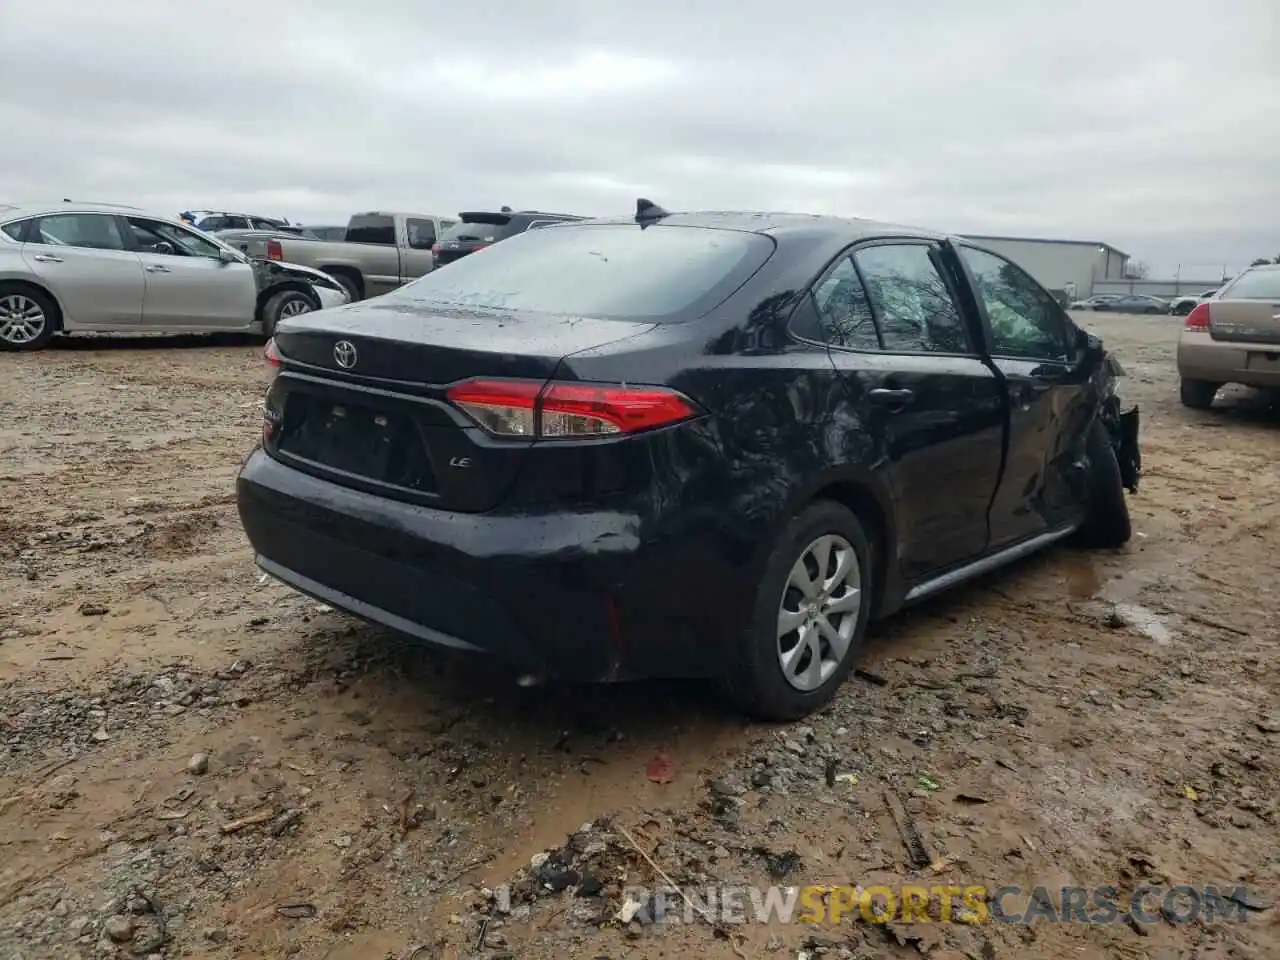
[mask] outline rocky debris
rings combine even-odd
[[[103,932],[112,942],[123,943],[130,941],[134,934],[134,922],[131,917],[123,915],[117,915],[108,918],[103,925]]]
[[[189,714],[200,720],[212,720],[231,709],[238,700],[267,696],[294,682],[290,675],[271,671],[254,672],[250,661],[242,660],[225,669],[204,673],[189,669],[152,675],[115,674],[105,677],[103,687],[90,694],[79,688],[50,694],[40,690],[0,690],[6,706],[7,720],[4,739],[0,743],[0,775],[23,762],[24,758],[59,751],[73,756],[135,730],[156,730],[173,718]],[[195,768],[208,762],[208,757],[198,753],[189,759],[191,774],[200,775]]]
[[[194,754],[188,761],[186,766],[187,772],[193,775],[199,776],[208,772],[209,768],[210,758],[208,754],[203,752]]]

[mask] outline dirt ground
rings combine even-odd
[[[1165,318],[1089,318],[1129,369],[1124,392],[1143,407],[1145,479],[1131,505],[1137,534],[1126,550],[1094,554],[1059,548],[877,626],[861,667],[832,707],[799,727],[746,725],[700,684],[639,684],[618,688],[521,687],[491,665],[448,660],[298,596],[255,570],[235,513],[233,479],[258,434],[265,370],[257,343],[78,340],[36,355],[0,357],[0,959],[211,956],[328,958],[797,957],[1279,957],[1280,827],[1276,796],[1280,708],[1277,618],[1271,592],[1280,569],[1280,415],[1251,392],[1235,390],[1210,413],[1179,406],[1172,357],[1179,322]],[[712,883],[1021,885],[1248,887],[1244,922],[1117,924],[761,924],[616,922],[625,886],[658,884],[659,874],[690,890]],[[914,864],[899,822],[922,839]],[[485,891],[510,882],[510,903]]]

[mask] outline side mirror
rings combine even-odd
[[[223,264],[242,263],[244,260],[233,251],[219,248],[217,259]]]

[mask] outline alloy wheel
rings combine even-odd
[[[822,686],[833,674],[847,655],[858,623],[861,601],[861,570],[855,548],[842,536],[830,534],[818,538],[802,551],[792,568],[784,587],[777,618],[777,655],[784,677],[792,687],[803,692],[811,692]]]
[[[312,311],[312,304],[302,296],[289,299],[281,306],[279,316],[282,319],[299,316]]]
[[[33,342],[41,336],[49,322],[44,310],[34,299],[23,294],[8,294],[0,298],[0,339],[15,346],[22,346]]]

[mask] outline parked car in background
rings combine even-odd
[[[1194,296],[1178,296],[1170,302],[1169,309],[1170,315],[1188,315],[1195,306],[1213,297],[1218,291],[1213,289]]]
[[[280,319],[348,302],[345,291],[332,278],[309,268],[254,259],[174,219],[154,216],[132,207],[61,202],[44,205],[0,205],[0,349],[31,350],[43,348],[56,333],[95,332],[203,332],[243,330],[271,335]]]
[[[1153,296],[1130,294],[1118,296],[1112,299],[1097,302],[1090,309],[1099,312],[1111,312],[1133,314],[1167,314],[1169,309],[1169,302]]]
[[[1187,316],[1177,349],[1181,401],[1186,407],[1209,409],[1222,385],[1233,383],[1259,388],[1280,388],[1280,265],[1271,264],[1252,267],[1242,272],[1208,299],[1196,305]]]
[[[430,272],[435,264],[432,248],[439,236],[457,220],[428,214],[370,212],[354,215],[348,223],[343,241],[333,241],[279,236],[265,242],[269,259],[301,264],[321,270],[341,283],[352,302],[386,293],[413,279]]]
[[[455,261],[469,254],[527,230],[587,219],[581,216],[533,211],[514,211],[504,206],[499,212],[470,211],[459,214],[459,222],[443,232],[433,251],[438,267]]]
[[[1014,262],[965,240],[862,220],[750,213],[671,214],[640,200],[636,216],[527,231],[431,273],[368,305],[291,318],[267,348],[276,372],[265,402],[263,439],[238,476],[238,512],[262,570],[324,602],[447,648],[498,655],[530,673],[609,681],[662,674],[718,676],[747,711],[769,719],[798,718],[828,702],[856,662],[868,622],[1070,536],[1084,545],[1116,547],[1131,537],[1124,488],[1137,489],[1139,467],[1137,410],[1123,412],[1116,388],[1120,367],[1098,339],[1077,327],[1051,295]]]
[[[195,227],[207,233],[231,229],[242,229],[249,230],[287,228],[291,226],[287,220],[250,214],[215,211],[193,211]]]
[[[1096,308],[1097,304],[1118,299],[1121,295],[1113,294],[1098,294],[1082,300],[1073,301],[1069,303],[1068,309],[1077,310],[1091,310]]]

